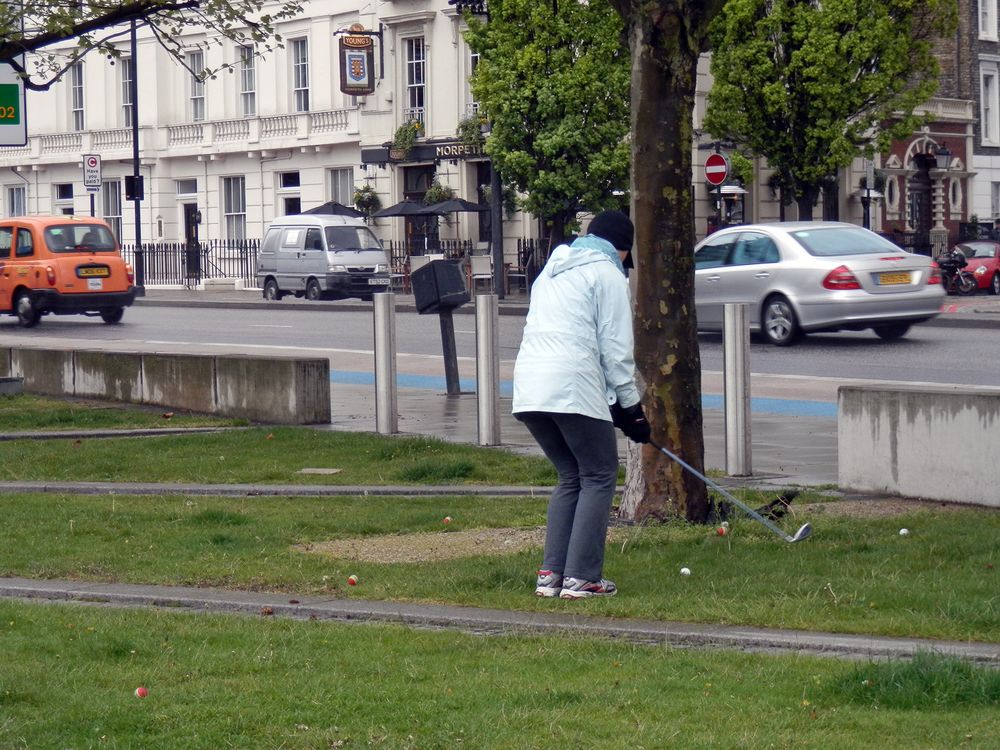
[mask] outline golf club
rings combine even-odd
[[[775,524],[725,490],[706,476],[699,472],[675,454],[654,442],[650,441],[651,445],[695,476],[699,478],[753,518],[789,543],[799,542],[809,537],[812,532],[811,524],[806,523],[793,535],[789,535]]]

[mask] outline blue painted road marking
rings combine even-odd
[[[751,398],[751,413],[797,416],[837,418],[837,404],[829,402],[772,398]],[[447,382],[443,376],[436,376],[397,374],[397,387],[402,388],[423,389],[443,392],[447,391]],[[335,370],[329,375],[332,383],[375,386],[375,378],[373,373]],[[723,406],[723,396],[705,394],[702,398],[702,408],[722,410]],[[476,392],[476,379],[459,379],[459,387],[462,392]],[[512,396],[512,385],[510,380],[500,382],[500,395],[508,397]]]

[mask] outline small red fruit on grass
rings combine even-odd
[[[135,689],[135,695],[139,698],[145,698],[148,694],[148,690],[144,687],[140,686]]]
[[[443,520],[443,523],[446,524],[450,524],[452,520],[450,516],[446,516]]]
[[[721,526],[717,528],[717,532],[718,536],[723,536],[727,535],[728,531],[729,530],[725,527]]]
[[[357,576],[355,575],[351,575],[347,580],[347,581],[350,586],[354,586],[358,584],[359,580]]]

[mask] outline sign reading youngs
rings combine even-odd
[[[374,62],[374,39],[369,35],[347,33],[339,38],[340,74],[340,90],[347,95],[363,96],[373,93],[375,89]],[[362,32],[365,28],[360,24],[353,24],[350,28],[349,32]]]

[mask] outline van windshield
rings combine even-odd
[[[336,226],[325,228],[328,250],[337,251],[383,250],[379,241],[367,227]]]
[[[50,226],[44,232],[45,242],[50,251],[55,253],[90,252],[116,252],[116,245],[115,238],[107,227],[95,224],[66,224]]]

